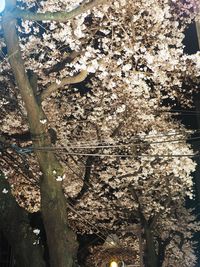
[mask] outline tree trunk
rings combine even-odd
[[[23,209],[19,207],[15,199],[10,192],[10,188],[9,184],[0,172],[0,204],[1,202],[0,209],[0,229],[3,233],[8,242],[13,249],[14,255],[16,262],[16,267],[45,267],[46,265],[43,256],[44,251],[40,244],[34,246],[34,242],[37,240],[37,236],[33,233],[32,229],[29,223],[28,213]],[[7,193],[3,193],[3,190],[7,190]]]
[[[156,253],[155,243],[154,242],[153,235],[150,228],[147,225],[144,230],[145,240],[146,240],[145,253],[145,267],[160,267],[158,261],[158,257]]]
[[[196,193],[195,196],[199,206],[200,202],[200,178],[199,180],[200,172],[200,160],[198,156],[195,160],[197,164],[194,175],[195,192]],[[199,93],[195,95],[194,103],[196,112],[197,112],[196,117],[196,121],[197,125],[196,128],[199,129],[200,125],[200,114],[199,116],[200,108],[200,95]],[[192,146],[195,151],[195,152],[199,152],[200,142],[200,141],[195,141],[197,142],[192,142]]]
[[[56,181],[56,176],[62,176],[63,172],[62,167],[52,151],[36,151],[35,153],[43,175],[41,179],[41,210],[46,233],[50,257],[50,261],[51,267],[69,267],[73,266],[73,262],[75,257],[77,248],[76,235],[69,228],[67,222],[67,203],[62,188],[61,182]],[[12,16],[12,11],[16,6],[16,0],[6,0],[6,8],[3,17],[3,24],[4,38],[7,46],[9,61],[18,87],[27,111],[28,120],[32,136],[34,136],[33,145],[36,147],[52,147],[47,125],[40,122],[46,118],[40,104],[37,103],[34,92],[27,75],[22,58],[19,42],[15,27],[16,27],[16,21]]]

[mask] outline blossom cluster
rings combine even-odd
[[[165,266],[187,266],[187,262],[194,264],[193,245],[190,240],[192,231],[199,231],[199,225],[189,219],[193,214],[184,207],[185,197],[194,198],[192,175],[196,165],[189,155],[193,155],[193,151],[186,141],[189,135],[184,126],[170,115],[170,108],[164,103],[175,103],[190,106],[192,102],[191,98],[186,97],[186,87],[190,96],[198,84],[200,75],[200,53],[191,56],[184,54],[183,40],[185,27],[194,19],[199,7],[198,1],[162,0],[113,0],[85,12],[66,22],[46,21],[39,22],[29,21],[21,21],[17,27],[21,48],[26,69],[34,71],[39,76],[37,92],[38,97],[54,83],[58,85],[67,77],[72,77],[86,69],[89,75],[84,82],[73,85],[64,85],[41,103],[47,119],[39,121],[58,133],[55,147],[62,148],[62,152],[56,153],[64,169],[64,176],[58,176],[54,173],[56,181],[63,183],[63,187],[66,197],[72,200],[72,208],[68,215],[70,224],[79,232],[107,232],[124,231],[129,224],[141,223],[140,213],[146,221],[156,218],[157,236],[164,241],[170,236],[175,235],[167,247]],[[8,62],[5,58],[0,65],[2,88],[6,88],[5,95],[0,101],[4,117],[1,122],[1,131],[5,134],[18,134],[28,131],[26,115],[20,95],[13,80]],[[9,169],[9,179],[13,186],[13,193],[21,205],[32,211],[39,209],[40,197],[38,189],[34,183],[24,186],[23,174],[15,174],[15,170]],[[78,7],[83,1],[68,0],[28,1],[18,1],[18,8],[34,8],[39,12],[70,11]],[[40,172],[35,156],[26,154],[26,160],[33,175],[39,180]],[[181,250],[179,245],[180,241],[177,232],[184,233],[184,244]],[[17,101],[16,109],[12,109],[14,97]],[[5,46],[4,41],[0,39],[1,51]],[[190,226],[187,232],[183,222]]]

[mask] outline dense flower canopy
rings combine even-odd
[[[144,1],[140,0],[114,0],[95,7],[65,22],[20,20],[18,26],[21,48],[28,74],[34,72],[38,77],[35,93],[48,118],[40,123],[47,123],[50,132],[55,134],[54,149],[65,170],[64,177],[54,176],[58,181],[63,180],[63,187],[70,206],[69,220],[73,228],[80,232],[100,231],[106,233],[124,231],[128,225],[141,223],[141,214],[146,221],[154,220],[157,228],[156,236],[164,240],[174,233],[175,238],[169,241],[167,252],[169,261],[163,266],[188,266],[187,261],[194,262],[191,242],[186,240],[182,247],[178,245],[180,236],[176,236],[177,231],[183,233],[184,239],[191,240],[191,231],[196,231],[199,227],[191,213],[184,208],[185,197],[193,198],[193,188],[192,173],[195,169],[195,163],[191,158],[193,151],[186,141],[191,133],[170,114],[170,105],[178,101],[181,105],[190,106],[192,102],[191,94],[198,86],[200,75],[200,53],[190,56],[184,54],[183,49],[184,30],[197,15],[199,8],[199,1],[161,0]],[[0,66],[1,106],[1,134],[7,137],[8,147],[2,164],[13,187],[13,192],[21,205],[32,211],[39,209],[40,198],[38,184],[40,171],[33,153],[23,152],[32,145],[31,140],[16,139],[20,135],[28,135],[28,126],[24,107],[14,81],[6,56],[5,41],[1,39],[1,62]],[[71,11],[83,1],[58,1],[32,1],[18,1],[19,8],[40,12]],[[191,226],[187,233],[182,225],[184,220]],[[16,159],[16,166],[8,165],[11,159]],[[17,171],[17,164],[21,165],[26,163],[25,167]],[[185,251],[191,251],[188,255]],[[181,253],[178,257],[173,256]]]

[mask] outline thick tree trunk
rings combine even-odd
[[[144,230],[144,234],[146,242],[145,253],[145,267],[159,267],[158,258],[157,254],[156,253],[155,243],[154,242],[153,235],[150,228],[149,229],[147,225]]]
[[[56,176],[62,176],[63,174],[62,168],[52,151],[46,151],[37,151],[36,153],[41,170],[43,174],[41,181],[41,210],[47,237],[48,246],[49,250],[51,267],[72,267],[75,256],[77,247],[76,239],[76,235],[69,229],[66,218],[67,214],[67,206],[65,197],[62,188],[61,182],[56,181]],[[6,9],[3,16],[3,28],[5,41],[7,46],[9,61],[11,66],[19,89],[26,108],[31,134],[35,137],[33,143],[34,147],[51,147],[51,142],[48,130],[47,125],[40,122],[46,118],[45,115],[41,107],[36,100],[33,89],[26,73],[20,49],[19,42],[15,27],[16,27],[16,21],[12,16],[12,11],[16,5],[16,0],[6,0]]]
[[[0,229],[3,233],[13,250],[16,263],[16,267],[44,267],[46,266],[45,262],[43,258],[43,249],[41,245],[34,245],[34,243],[37,239],[36,235],[33,232],[30,226],[29,222],[28,213],[24,209],[20,208],[16,202],[15,198],[11,195],[9,184],[0,172],[0,204],[1,202],[0,209]],[[8,193],[2,193],[6,191]]]

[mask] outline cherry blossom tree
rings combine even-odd
[[[127,227],[133,224],[140,224],[144,238],[143,242],[146,266],[187,266],[195,262],[194,246],[191,240],[193,231],[197,231],[199,227],[190,211],[184,208],[186,197],[193,197],[192,173],[195,169],[195,163],[191,158],[193,152],[185,140],[192,134],[170,115],[170,104],[176,101],[187,106],[192,104],[191,94],[198,84],[200,75],[199,53],[189,56],[184,54],[182,42],[184,29],[197,15],[199,6],[198,1],[171,1],[165,0],[137,1],[121,0],[108,2],[104,1],[33,1],[21,1],[7,0],[5,11],[2,16],[1,104],[2,108],[1,136],[4,170],[6,165],[6,171],[15,196],[19,204],[30,211],[41,209],[47,236],[51,266],[73,266],[77,248],[75,232],[100,231],[105,237],[116,232],[122,237]],[[184,227],[183,220],[191,227],[187,232]],[[134,245],[134,240],[132,247],[138,250],[138,244]],[[190,91],[185,90],[190,87]]]

